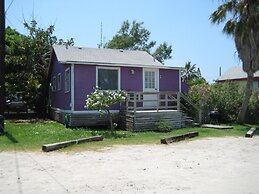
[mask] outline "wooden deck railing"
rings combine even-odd
[[[135,111],[151,110],[155,110],[158,112],[161,110],[180,110],[180,93],[178,92],[165,91],[161,92],[127,92],[126,109],[127,113],[129,111],[137,112]]]

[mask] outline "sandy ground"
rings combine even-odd
[[[212,194],[247,193],[259,194],[259,136],[251,138],[212,138],[179,143],[167,145],[154,145],[120,146],[106,149],[98,152],[90,151],[75,153],[54,152],[50,153],[16,152],[0,152],[0,193],[6,194],[17,193],[32,194],[49,193],[122,193],[208,193]]]

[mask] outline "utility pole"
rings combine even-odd
[[[102,30],[102,21],[101,24],[101,31],[100,44],[98,44],[98,48],[103,48],[103,43]]]
[[[5,0],[0,0],[0,115],[4,115],[5,101],[5,64]]]

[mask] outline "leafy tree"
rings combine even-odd
[[[38,27],[37,23],[34,19],[29,23],[24,21],[24,25],[27,30],[32,41],[31,48],[32,48],[31,53],[31,64],[28,65],[32,67],[34,78],[38,80],[39,86],[37,90],[36,90],[34,102],[35,106],[37,112],[44,114],[41,116],[45,117],[47,105],[48,89],[48,70],[50,59],[51,52],[53,44],[58,44],[73,45],[74,43],[72,38],[65,42],[63,39],[59,39],[54,35],[54,29],[55,29],[54,25],[51,25],[45,29]]]
[[[151,53],[151,49],[156,45],[156,41],[149,41],[149,39],[151,32],[144,28],[143,25],[145,23],[141,22],[133,21],[131,25],[128,20],[127,20],[122,23],[122,25],[120,29],[115,36],[113,36],[112,40],[108,41],[105,45],[106,48],[119,49],[134,50],[138,50],[147,51],[147,52],[152,54],[156,59],[162,63],[167,59],[170,59],[171,57],[172,50],[172,46],[167,44],[167,43],[160,44],[158,48],[156,49],[154,53]]]
[[[182,70],[181,75],[182,73],[182,81],[190,84],[191,83],[196,81],[194,80],[201,80],[198,82],[202,82],[203,84],[204,80],[206,82],[204,79],[203,77],[202,79],[201,73],[199,68],[196,68],[196,64],[193,64],[193,66],[189,60],[185,65],[183,69]]]
[[[5,60],[6,68],[6,73],[5,77],[6,83],[5,82],[6,90],[6,96],[10,98],[11,96],[15,96],[17,92],[23,91],[23,99],[28,103],[29,107],[32,107],[32,99],[33,93],[28,91],[36,91],[39,86],[38,81],[34,79],[32,68],[29,64],[31,64],[30,59],[31,61],[31,39],[27,36],[21,34],[15,30],[8,27],[6,29],[6,56]]]
[[[259,32],[259,0],[222,0],[223,4],[218,7],[217,10],[212,13],[210,18],[212,22],[218,24],[226,21],[225,26],[224,24],[223,32],[229,35],[233,36],[235,43],[239,56],[243,63],[243,69],[247,74],[248,77],[242,105],[240,111],[238,115],[237,122],[242,123],[244,122],[245,116],[250,98],[252,93],[252,89],[254,73],[259,70]]]
[[[171,58],[172,48],[172,46],[171,45],[167,45],[167,43],[163,43],[159,45],[159,46],[152,55],[159,61],[162,63],[166,60]]]
[[[7,90],[8,94],[13,94],[18,91],[22,91],[24,96],[23,96],[27,103],[33,108],[35,108],[36,112],[41,116],[46,117],[48,90],[48,70],[51,52],[53,44],[58,44],[73,45],[73,38],[65,41],[54,36],[54,25],[50,25],[49,27],[45,29],[38,27],[37,22],[34,20],[29,23],[24,21],[24,25],[30,34],[26,36],[19,33],[15,30],[8,27],[7,30],[6,40],[7,42],[7,50],[6,63],[8,71],[6,75],[7,84]]]
[[[126,100],[126,93],[122,91],[114,91],[108,90],[102,91],[97,87],[96,87],[94,92],[89,95],[87,95],[86,104],[85,108],[86,108],[89,110],[97,110],[101,112],[106,112],[108,115],[110,123],[110,129],[113,129],[113,126],[112,115],[109,109],[112,105],[117,103],[122,102]]]

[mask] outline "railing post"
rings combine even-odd
[[[157,93],[157,104],[156,109],[157,107],[157,112],[159,112],[159,108],[160,100],[160,96],[158,92]]]
[[[177,110],[180,111],[180,92],[177,92]]]
[[[130,96],[129,95],[131,94],[127,93],[126,104],[126,113],[130,110],[128,109],[129,107],[129,100]]]
[[[165,109],[168,109],[168,103],[169,97],[168,99],[168,94],[165,94]]]
[[[136,102],[137,104],[136,100],[137,102],[136,96],[136,92],[134,92],[134,116],[136,112],[136,109],[137,105]]]

